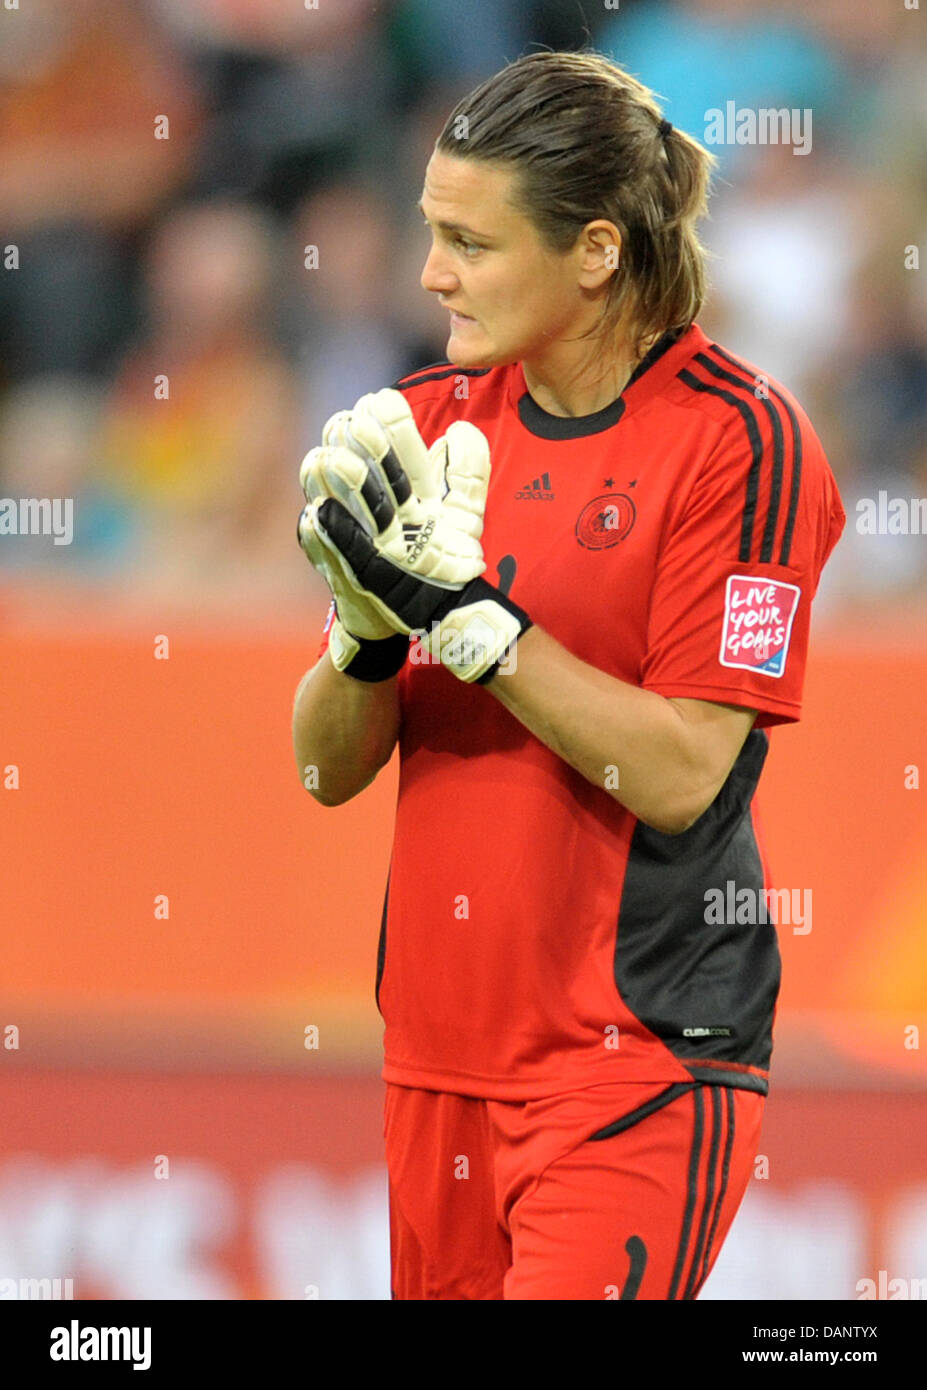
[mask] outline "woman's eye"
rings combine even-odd
[[[453,237],[453,244],[461,248],[467,256],[471,256],[484,249],[477,244],[469,242],[464,238],[460,236]],[[427,219],[423,217],[423,226],[427,228],[429,225]]]

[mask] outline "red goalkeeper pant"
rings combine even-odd
[[[389,1177],[392,1296],[397,1299],[688,1300],[696,1298],[713,1265],[753,1173],[765,1097],[755,1092],[693,1082],[668,1087],[615,1082],[530,1102],[492,1101],[387,1084],[384,1136]]]

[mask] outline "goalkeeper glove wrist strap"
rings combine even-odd
[[[358,638],[349,633],[337,618],[333,622],[328,649],[331,660],[336,669],[358,680],[370,683],[382,682],[396,675],[405,663],[409,649],[408,634],[398,633],[383,639]]]
[[[487,684],[497,673],[520,636],[534,624],[528,613],[498,588],[481,577],[471,580],[449,603],[440,606],[436,614],[441,649],[440,660],[459,678],[469,683]]]

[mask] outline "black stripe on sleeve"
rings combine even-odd
[[[752,452],[752,461],[747,480],[745,502],[742,521],[740,549],[738,557],[739,563],[749,563],[751,555],[754,522],[757,508],[760,472],[762,463],[763,447],[755,412],[742,400],[722,388],[700,380],[684,368],[678,374],[679,379],[692,389],[719,397],[737,410],[744,422]]]
[[[769,504],[759,558],[762,563],[772,562],[775,536],[778,520],[783,478],[785,449],[782,425],[779,412],[767,397],[762,397],[762,403],[770,420],[773,438],[773,462]],[[755,400],[754,379],[748,382],[721,367],[704,354],[700,353],[693,359],[714,376],[740,388],[749,390]]]
[[[770,393],[780,401],[789,417],[792,435],[793,447],[792,453],[793,457],[789,507],[779,557],[779,564],[788,565],[801,484],[803,450],[801,430],[793,408],[787,399],[773,386],[769,386]],[[751,382],[755,379],[754,374],[747,367],[716,344],[712,344],[710,351],[750,377]]]
[[[693,1092],[694,1114],[694,1125],[689,1167],[686,1204],[681,1232],[668,1300],[672,1301],[676,1299],[683,1272],[697,1195],[699,1170],[704,1124],[704,1106],[702,1090],[698,1089]]]

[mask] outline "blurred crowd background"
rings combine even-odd
[[[853,524],[857,497],[927,495],[927,279],[905,248],[927,246],[927,68],[922,17],[897,0],[621,0],[621,6],[564,0],[262,0],[32,0],[0,15],[0,496],[74,497],[74,544],[57,546],[47,537],[0,546],[0,584],[75,588],[108,596],[167,596],[202,605],[296,607],[320,584],[295,544],[299,461],[333,411],[446,354],[446,315],[419,283],[429,236],[415,207],[431,147],[449,110],[466,90],[525,51],[592,44],[660,93],[671,121],[704,140],[706,111],[727,105],[811,109],[814,145],[806,156],[786,146],[713,146],[722,163],[704,236],[713,254],[711,299],[700,320],[706,331],[786,384],[809,410],[841,486],[851,523],[821,586],[823,611],[920,596],[927,586],[924,537],[858,537]],[[319,247],[319,268],[306,267],[307,246]]]

